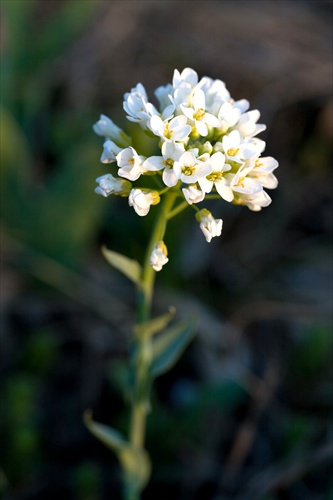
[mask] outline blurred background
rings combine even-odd
[[[131,132],[122,109],[122,95],[141,81],[152,98],[155,87],[171,82],[174,68],[193,67],[199,75],[222,79],[235,99],[246,98],[259,110],[268,130],[259,136],[267,142],[265,153],[279,160],[279,189],[269,192],[274,203],[259,214],[221,201],[206,206],[225,221],[222,236],[207,245],[190,210],[172,221],[166,239],[171,261],[158,276],[154,310],[156,315],[175,305],[178,319],[195,312],[199,318],[198,335],[177,366],[157,381],[152,396],[153,410],[148,420],[147,447],[153,459],[153,477],[142,499],[177,500],[327,500],[333,498],[332,466],[332,134],[332,3],[328,1],[197,1],[1,0],[1,198],[2,216],[1,331],[2,389],[1,422],[2,443],[0,485],[5,500],[120,500],[120,470],[115,457],[89,434],[82,422],[83,411],[90,407],[96,419],[126,432],[127,413],[122,394],[128,345],[134,317],[135,295],[132,285],[107,265],[100,252],[101,245],[140,260],[143,255],[154,211],[140,220],[123,199],[96,196],[94,179],[110,170],[99,162],[103,141],[93,133],[92,126],[102,112]]]

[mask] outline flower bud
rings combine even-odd
[[[168,254],[167,248],[163,241],[159,241],[155,245],[151,254],[150,260],[150,264],[153,268],[156,271],[160,271],[164,265],[168,262],[167,254]]]
[[[155,191],[144,190],[138,189],[132,189],[130,193],[129,192],[129,197],[128,201],[130,206],[133,206],[134,209],[139,216],[144,216],[148,214],[151,205],[155,205],[159,203],[160,199],[159,194]]]
[[[221,235],[222,227],[223,222],[222,219],[215,219],[207,209],[203,209],[196,213],[196,220],[200,223],[200,227],[205,237],[207,242],[210,242],[212,238]]]
[[[104,137],[108,139],[111,139],[119,144],[120,146],[125,147],[129,146],[131,144],[131,140],[124,131],[117,126],[112,120],[105,115],[101,114],[99,120],[93,125],[93,129],[96,134]]]
[[[95,190],[96,193],[106,197],[112,194],[123,196],[128,196],[132,186],[130,182],[126,180],[115,178],[110,174],[106,174],[99,177],[95,181],[100,184]]]
[[[108,140],[104,142],[103,147],[103,152],[100,159],[101,162],[106,164],[109,163],[116,161],[116,157],[122,150],[122,148],[118,147],[113,141],[109,140]]]
[[[197,188],[198,187],[194,184],[195,185],[190,185],[186,188],[183,188],[182,191],[185,198],[189,205],[194,204],[201,202],[205,197],[205,193]]]

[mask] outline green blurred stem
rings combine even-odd
[[[167,222],[174,203],[177,197],[177,192],[171,190],[165,194],[162,202],[160,208],[146,253],[142,274],[142,282],[143,286],[138,291],[138,299],[137,320],[138,324],[147,321],[150,316],[153,292],[156,271],[150,266],[150,256],[155,245],[158,241],[163,240],[166,229]]]
[[[136,338],[133,348],[134,391],[132,404],[130,430],[129,438],[132,445],[139,449],[144,448],[146,425],[146,420],[149,409],[149,397],[151,382],[149,375],[149,367],[151,362],[152,344],[151,337],[142,335],[140,338]],[[142,271],[142,285],[138,289],[137,314],[137,323],[143,323],[150,319],[155,277],[156,273],[150,265],[150,257],[155,244],[159,241],[163,240],[165,233],[169,214],[177,197],[177,192],[170,190],[163,197],[149,243],[147,249]],[[133,492],[126,494],[126,500],[139,500],[141,491]]]
[[[180,213],[189,206],[188,202],[187,201],[183,201],[185,202],[179,204],[179,205],[169,212],[167,219],[169,220],[174,217]]]

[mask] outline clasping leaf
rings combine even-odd
[[[153,351],[152,362],[150,368],[150,374],[152,377],[156,377],[168,371],[179,359],[186,348],[193,338],[195,333],[195,322],[193,318],[190,318],[189,320],[181,322],[176,325],[171,327],[154,339],[153,344]]]
[[[137,338],[144,338],[142,337],[148,338],[154,335],[164,329],[174,316],[175,314],[175,310],[173,307],[169,307],[169,312],[165,314],[152,319],[146,322],[135,325],[134,329],[134,333]]]
[[[137,285],[141,287],[142,286],[141,277],[141,266],[138,262],[127,257],[119,253],[109,250],[104,246],[102,248],[102,252],[107,261],[116,269],[123,273],[124,275]]]
[[[88,409],[84,414],[84,422],[89,431],[104,444],[115,452],[121,464],[125,477],[125,483],[127,491],[132,492],[140,491],[144,488],[148,481],[151,473],[151,463],[147,452],[142,448],[137,448],[132,445],[116,430],[104,424],[93,421],[91,413]]]

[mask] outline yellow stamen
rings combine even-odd
[[[165,164],[167,168],[172,169],[174,164],[174,160],[170,158],[169,158],[165,160],[164,159],[164,164]]]
[[[244,182],[245,178],[246,177],[242,177],[238,180],[237,185],[239,185],[243,188],[245,188]]]
[[[169,139],[171,139],[173,132],[173,131],[169,129],[169,125],[167,122],[164,129],[164,136]]]
[[[182,169],[182,173],[186,176],[188,176],[192,175],[195,170],[194,166],[184,166]]]
[[[213,171],[212,173],[207,176],[207,179],[212,182],[220,181],[222,179],[223,175],[222,171]]]
[[[205,110],[202,108],[200,108],[194,113],[193,117],[194,119],[199,121],[202,120],[205,114]]]

